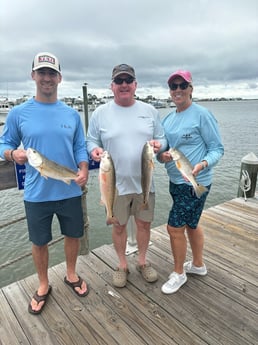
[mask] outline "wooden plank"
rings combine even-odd
[[[174,295],[165,295],[159,290],[174,266],[170,243],[165,224],[152,230],[151,241],[147,256],[159,273],[159,280],[152,284],[145,282],[136,269],[137,253],[128,256],[130,272],[126,288],[120,289],[112,287],[112,274],[117,265],[117,257],[112,245],[105,245],[92,251],[89,255],[78,257],[77,272],[92,286],[88,297],[79,298],[63,281],[66,269],[64,262],[49,269],[49,276],[53,289],[43,313],[35,317],[27,312],[28,304],[38,284],[37,276],[33,275],[0,290],[0,345],[14,344],[89,345],[114,345],[118,344],[137,345],[172,344],[221,345],[256,345],[258,337],[257,266],[258,255],[257,246],[257,231],[258,201],[253,199],[246,202],[240,199],[233,200],[204,211],[201,220],[205,235],[204,257],[208,270],[208,275],[204,277],[188,275],[187,283]],[[187,259],[191,259],[191,251],[188,244],[187,251]]]
[[[84,334],[90,344],[109,344],[116,343],[121,344],[125,343],[129,345],[138,344],[142,344],[134,332],[121,318],[116,315],[116,310],[107,307],[105,301],[110,297],[107,293],[111,287],[107,286],[106,282],[99,278],[93,266],[88,267],[82,262],[81,257],[78,261],[77,269],[78,273],[85,279],[90,282],[91,288],[89,295],[85,298],[80,298],[75,295],[70,288],[61,281],[62,285],[62,288],[66,290],[65,296],[61,295],[59,297],[63,297],[60,304],[63,305],[65,310],[69,310],[69,316],[71,323],[75,324],[78,331]],[[59,265],[53,268],[59,276],[63,277],[65,274],[65,266]],[[74,302],[77,306],[82,305],[84,313],[78,313],[77,308],[72,308]]]
[[[245,324],[247,329],[251,329],[248,341],[243,340],[241,333],[236,326],[242,319],[241,315],[246,316],[246,314],[254,320],[256,315],[248,310],[247,313],[242,305],[236,304],[229,298],[223,294],[218,290],[214,292],[211,284],[198,289],[198,285],[188,293],[191,280],[189,278],[189,282],[176,293],[173,297],[161,295],[160,304],[170,313],[172,318],[178,318],[178,321],[182,321],[191,328],[195,329],[195,334],[203,334],[204,330],[210,329],[212,324],[213,329],[212,331],[213,335],[209,334],[207,338],[204,336],[203,340],[211,344],[218,344],[218,338],[224,344],[250,344],[254,336],[257,336],[256,326],[256,322],[249,322]],[[149,297],[150,297],[158,303],[157,296],[154,296],[154,290],[150,288],[146,289],[141,279],[130,274],[129,281]],[[112,266],[115,266],[114,252],[109,248],[100,247],[93,251],[104,260]],[[204,288],[204,293],[200,293],[200,297],[196,300],[196,292],[202,291]],[[223,330],[227,331],[227,335],[223,336]],[[161,286],[160,280],[156,285]],[[170,308],[171,303],[175,304]],[[198,321],[195,319],[198,314]],[[217,306],[216,301],[220,301]],[[231,309],[227,308],[231,305]],[[228,310],[232,310],[229,314]],[[166,276],[163,281],[167,279]],[[207,306],[212,306],[207,308]]]
[[[147,298],[143,292],[130,283],[131,279],[134,281],[139,281],[139,272],[135,273],[135,278],[130,278],[133,272],[129,273],[130,281],[125,289],[121,289],[112,287],[112,279],[113,269],[109,267],[101,260],[91,254],[89,263],[87,258],[84,259],[84,266],[89,265],[94,266],[98,273],[105,281],[105,285],[109,290],[102,291],[102,295],[104,296],[103,303],[107,304],[109,308],[117,313],[119,318],[128,324],[141,339],[141,343],[144,344],[145,342],[149,345],[160,344],[166,344],[170,345],[177,344],[183,344],[188,345],[191,341],[191,344],[205,344],[198,336],[194,336],[180,323],[170,317],[169,313],[149,298]],[[146,283],[150,289],[154,289],[160,296],[160,292],[156,285]],[[127,344],[125,338],[120,340],[119,344]]]
[[[47,315],[52,303],[52,298],[50,297],[47,304],[44,309],[44,313],[39,315],[32,315],[27,312],[28,308],[28,304],[32,295],[36,291],[27,291],[25,280],[18,283],[9,285],[3,289],[5,295],[11,307],[12,312],[13,312],[19,321],[20,326],[23,330],[24,334],[28,340],[30,344],[34,344],[36,340],[37,345],[44,345],[49,344],[58,345],[59,343],[51,332],[49,332],[48,327],[44,320],[42,316],[46,312]],[[33,277],[25,278],[31,280]],[[9,341],[6,345],[11,343]],[[36,277],[33,279],[36,280]]]
[[[21,344],[28,345],[30,344],[26,337],[25,336],[17,318],[15,314],[11,313],[10,312],[10,306],[2,290],[0,290],[0,311],[1,309],[0,318],[0,344],[9,344],[16,345]],[[15,284],[14,283],[13,287],[17,285]]]

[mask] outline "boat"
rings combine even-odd
[[[10,103],[9,103],[7,98],[4,98],[0,100],[0,115],[5,115],[10,111],[11,107]]]

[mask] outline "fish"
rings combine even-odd
[[[194,189],[197,198],[200,198],[204,193],[208,191],[208,189],[204,186],[200,184],[198,184],[196,180],[194,175],[192,173],[193,167],[190,162],[184,154],[180,151],[175,148],[170,148],[169,151],[173,160],[174,161],[177,168],[181,173],[183,176],[185,178],[191,183]]]
[[[141,209],[148,209],[148,203],[150,190],[152,181],[152,177],[154,168],[154,159],[153,161],[154,154],[154,150],[153,145],[152,147],[148,141],[147,141],[143,147],[142,151],[141,160],[141,182],[143,198],[143,204],[141,205]]]
[[[33,167],[40,172],[41,176],[42,176],[47,179],[48,177],[65,182],[66,184],[70,184],[72,179],[73,180],[77,178],[77,172],[76,172],[71,169],[57,163],[47,158],[42,154],[38,151],[33,148],[29,148],[26,150],[26,154],[28,159],[28,163]]]
[[[100,161],[99,170],[99,184],[101,196],[101,203],[104,204],[106,211],[106,224],[108,225],[115,224],[119,224],[118,220],[114,216],[113,211],[113,207],[116,196],[116,177],[115,170],[112,158],[108,151],[103,151]]]

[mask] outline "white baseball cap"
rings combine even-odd
[[[37,70],[41,68],[50,68],[60,73],[61,71],[61,69],[58,58],[54,55],[50,53],[46,52],[40,52],[42,53],[38,53],[34,58],[32,65],[32,69],[33,71]]]

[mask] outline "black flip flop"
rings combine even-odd
[[[84,296],[88,295],[89,291],[90,287],[89,289],[89,283],[88,285],[85,281],[87,288],[87,290],[83,293],[82,294],[78,292],[75,288],[77,287],[81,288],[81,286],[83,282],[82,278],[79,275],[78,277],[78,281],[76,282],[72,282],[68,281],[66,277],[64,277],[64,282],[73,289],[74,292],[80,297],[86,297]]]
[[[49,295],[51,292],[52,288],[49,284],[48,292],[44,295],[40,296],[39,294],[38,296],[38,292],[37,290],[33,296],[33,299],[35,299],[37,303],[38,304],[43,301],[44,301],[43,305],[42,305],[41,309],[37,310],[33,310],[31,304],[31,302],[29,303],[28,310],[29,313],[36,315],[40,314],[43,310],[45,305],[46,305],[46,302]]]

